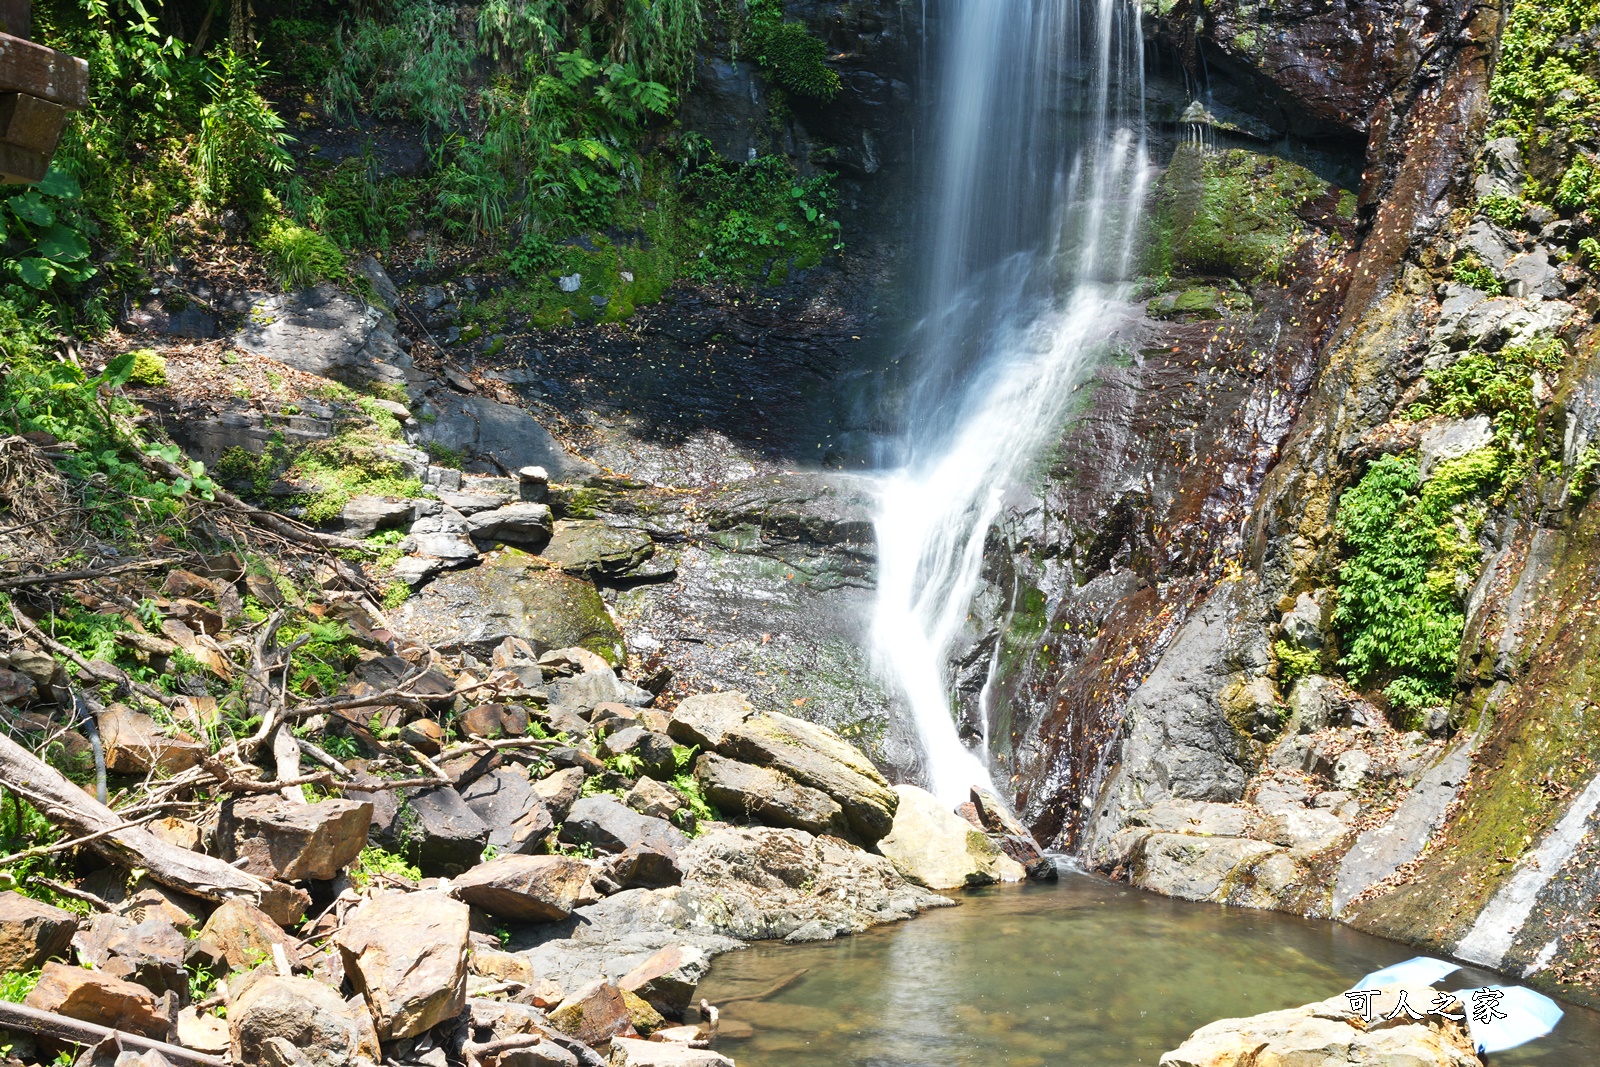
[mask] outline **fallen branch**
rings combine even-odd
[[[118,825],[102,829],[90,834],[44,846],[37,846],[0,858],[0,868],[7,867],[28,858],[52,854],[93,842],[114,832],[139,826],[154,820],[160,812],[154,812],[131,821],[123,822]]]
[[[181,558],[170,558],[139,560],[103,567],[0,578],[0,589],[7,589],[88,580],[139,570],[156,569],[181,563]]]
[[[729,1004],[764,1000],[774,995],[793,984],[808,972],[809,968],[802,968],[783,977],[769,987],[757,992],[721,998],[721,1006],[725,1007]]]
[[[78,1045],[94,1046],[113,1038],[125,1048],[142,1052],[153,1051],[177,1067],[229,1067],[226,1060],[157,1040],[15,1003],[0,1002],[0,1030],[33,1034]]]
[[[74,650],[48,636],[12,604],[12,615],[19,628],[54,654],[69,659],[90,677],[99,682],[126,686],[133,691],[169,709],[176,705],[177,699],[129,677],[122,671],[110,663],[90,661]]]
[[[270,913],[287,909],[278,906],[286,889],[235,868],[218,859],[169,844],[141,827],[125,827],[123,817],[85,792],[59,772],[7,737],[0,736],[0,782],[31,804],[50,823],[85,836],[96,835],[88,842],[95,851],[122,867],[144,869],[152,880],[197,897],[220,902],[231,899],[244,899]]]
[[[553,739],[526,737],[493,739],[479,738],[460,743],[442,752],[437,760],[444,761],[476,751],[496,751],[529,748],[539,749],[560,747],[560,743]]]
[[[82,889],[48,878],[32,875],[29,880],[33,884],[42,886],[60,895],[85,902],[101,911],[108,912],[115,910],[110,903],[97,895]]]

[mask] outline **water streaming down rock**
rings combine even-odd
[[[1066,417],[1074,385],[1136,315],[1128,306],[1128,274],[1149,170],[1144,135],[1140,8],[1123,0],[956,0],[942,50],[936,176],[929,200],[932,219],[923,318],[912,338],[917,377],[908,391],[892,472],[883,478],[876,524],[880,555],[873,642],[881,665],[908,699],[924,746],[930,787],[951,804],[963,800],[970,785],[989,780],[983,757],[964,746],[953,721],[946,677],[950,648],[964,626],[983,563],[984,545],[1008,491],[1030,473]]]

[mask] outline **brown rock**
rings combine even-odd
[[[234,1061],[244,1064],[262,1064],[272,1059],[265,1046],[274,1039],[287,1040],[305,1061],[317,1067],[345,1067],[359,1056],[374,1061],[381,1059],[377,1038],[364,1006],[348,1004],[336,991],[314,980],[270,975],[257,980],[228,1006],[228,1024]]]
[[[138,921],[159,918],[187,933],[199,926],[197,916],[208,906],[204,902],[152,881],[146,876],[140,876],[130,887],[125,869],[118,867],[106,867],[86,877],[81,884],[83,888],[112,904],[116,913],[129,916]]]
[[[564,820],[575,801],[579,798],[586,775],[581,767],[567,767],[557,770],[545,778],[531,783],[534,793],[542,799],[555,821]]]
[[[301,804],[276,795],[266,794],[234,799],[224,804],[218,830],[219,845],[224,859],[243,862],[240,868],[262,877],[289,880],[331,880],[359,856],[366,844],[373,811],[372,803],[327,798],[314,804]]]
[[[242,900],[230,900],[217,907],[201,930],[200,937],[216,946],[234,971],[247,970],[271,959],[273,945],[282,945],[292,961],[298,955],[293,940],[264,912]]]
[[[484,978],[518,983],[525,986],[534,985],[536,978],[532,963],[526,956],[494,949],[480,947],[473,950],[469,958],[469,969],[473,975]]]
[[[694,772],[706,799],[727,817],[752,819],[772,825],[800,829],[813,833],[849,837],[850,829],[841,806],[825,792],[802,785],[781,771],[728,759],[708,751],[697,758]]]
[[[499,857],[472,869],[454,880],[453,892],[460,899],[491,914],[516,921],[537,922],[556,921],[566,918],[574,908],[595,899],[589,887],[591,869],[580,860],[571,857],[548,855],[509,855]]]
[[[654,779],[646,777],[640,779],[624,798],[626,804],[643,815],[669,820],[684,808],[683,802],[671,789]]]
[[[700,747],[704,750],[716,749],[721,745],[727,730],[742,723],[757,712],[743,692],[726,691],[688,697],[674,709],[666,731],[672,739],[682,744]]]
[[[15,707],[32,703],[38,691],[32,679],[23,673],[0,668],[0,704]]]
[[[198,600],[215,599],[217,586],[210,580],[188,570],[176,569],[169,572],[162,588],[162,592],[165,596],[173,598],[185,598]]]
[[[47,959],[65,954],[78,927],[77,919],[69,912],[31,899],[13,891],[0,892],[0,969],[7,973],[29,971],[39,966]]]
[[[721,754],[743,762],[772,767],[798,782],[826,794],[839,804],[855,835],[868,845],[887,835],[892,827],[899,797],[865,755],[829,729],[782,714],[768,713],[748,718],[727,728],[718,750]]]
[[[635,967],[617,983],[620,989],[638,995],[666,1018],[681,1019],[691,1001],[697,985],[710,969],[711,957],[706,951],[691,945],[679,943],[665,946]]]
[[[557,1028],[592,1047],[603,1048],[614,1038],[639,1036],[630,1016],[629,1007],[620,988],[609,982],[595,981],[574,993],[550,1014],[550,1022]]]
[[[180,1010],[177,1020],[177,1043],[200,1052],[215,1054],[228,1052],[230,1045],[229,1027],[225,1021],[215,1016],[198,1014],[195,1008],[191,1006]]]
[[[175,927],[157,918],[136,923],[130,918],[113,914],[99,914],[72,938],[79,958],[107,976],[137,983],[157,993],[172,991],[185,1000],[188,994],[188,974],[185,967],[190,942]]]
[[[425,718],[414,721],[405,726],[402,732],[402,740],[429,756],[438,755],[442,749],[443,739],[443,731],[438,722]]]
[[[167,843],[192,851],[202,851],[202,837],[200,827],[192,822],[172,815],[146,824],[146,829]]]
[[[175,774],[198,765],[205,752],[204,747],[186,734],[179,733],[169,734],[148,715],[114,704],[97,717],[108,771],[125,774],[146,774],[153,771],[165,775]]]
[[[610,858],[602,869],[602,877],[613,885],[605,890],[609,892],[632,888],[661,888],[682,883],[683,874],[677,853],[664,849],[643,844],[635,844]]]
[[[460,721],[461,728],[468,736],[490,738],[521,736],[526,735],[528,722],[526,710],[518,706],[498,704],[481,705],[471,709],[462,715]]]
[[[167,1038],[173,1023],[156,995],[139,985],[82,968],[51,961],[44,965],[39,982],[24,1001],[26,1006],[162,1040]]]
[[[648,1041],[618,1037],[613,1043],[612,1067],[735,1067],[735,1061],[720,1053],[709,1049],[701,1049],[674,1042]]]
[[[370,898],[351,912],[335,938],[353,985],[364,995],[381,1041],[413,1037],[460,1013],[465,1003],[470,915],[468,906],[439,892],[383,892]]]

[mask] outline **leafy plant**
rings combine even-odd
[[[1490,448],[1442,464],[1427,482],[1419,484],[1417,461],[1412,457],[1384,456],[1372,464],[1357,484],[1343,493],[1334,522],[1347,554],[1338,572],[1338,600],[1334,618],[1345,654],[1341,662],[1359,685],[1378,679],[1393,702],[1405,711],[1415,710],[1421,700],[1434,704],[1449,697],[1464,626],[1462,588],[1476,563],[1476,535],[1483,511],[1470,503],[1479,492],[1496,482],[1501,472],[1501,456]]]
[[[152,349],[145,348],[132,351],[133,363],[129,373],[129,381],[134,384],[149,386],[159,386],[167,384],[166,360]]]
[[[1317,672],[1320,667],[1320,654],[1314,650],[1301,648],[1286,641],[1280,640],[1274,643],[1274,655],[1278,665],[1278,679],[1281,685],[1286,686],[1297,679]]]
[[[204,79],[209,100],[200,108],[196,148],[196,172],[201,194],[213,203],[238,204],[251,208],[259,207],[270,182],[291,170],[292,159],[284,146],[294,139],[286,134],[284,121],[258,91],[266,69],[253,56],[241,54],[225,47],[207,69]]]
[[[349,869],[350,881],[359,889],[363,889],[380,876],[392,876],[414,883],[421,881],[421,871],[402,857],[376,846],[367,846],[360,854],[357,860]]]
[[[1454,280],[1492,296],[1502,295],[1504,288],[1503,282],[1493,270],[1474,255],[1466,254],[1452,264],[1451,269]]]
[[[821,101],[831,100],[841,88],[840,75],[826,64],[827,48],[823,40],[810,32],[804,23],[783,18],[782,0],[749,0],[745,44],[758,63],[785,89]]]
[[[28,971],[9,971],[0,976],[0,1000],[12,1003],[21,1003],[33,990],[40,978],[41,970],[36,968]]]
[[[325,279],[345,277],[347,272],[343,254],[336,244],[320,233],[282,218],[273,218],[268,221],[257,243],[270,258],[275,276],[285,291],[304,288]]]

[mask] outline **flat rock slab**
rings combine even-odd
[[[167,1038],[171,1024],[160,1000],[143,986],[85,969],[51,961],[44,964],[39,981],[23,1002],[26,1006],[162,1040]]]
[[[842,837],[850,834],[842,807],[824,792],[801,785],[781,771],[728,759],[713,752],[705,752],[696,761],[694,773],[707,800],[729,819],[752,819],[769,825],[799,829],[818,834],[829,833]]]
[[[612,1067],[735,1067],[735,1061],[722,1054],[709,1049],[697,1049],[688,1045],[671,1042],[657,1042],[618,1037],[612,1043]]]
[[[239,348],[312,374],[359,387],[374,382],[405,384],[412,362],[396,341],[394,319],[378,309],[326,283],[297,293],[268,295],[253,302],[245,325],[232,339]]]
[[[579,905],[597,900],[590,886],[590,868],[580,860],[571,857],[552,855],[524,856],[499,856],[454,879],[452,892],[460,899],[472,906],[502,918],[525,922],[546,922],[564,919]]]
[[[613,666],[623,663],[626,651],[621,633],[593,584],[539,565],[533,557],[514,549],[502,549],[485,556],[480,566],[440,576],[389,616],[396,630],[448,653],[467,651],[486,659],[508,636],[524,640],[539,653],[576,645],[598,654]]]
[[[512,472],[529,465],[543,467],[555,481],[576,481],[599,472],[595,466],[568,453],[531,415],[519,408],[482,397],[463,395],[441,388],[430,390],[419,413],[426,417],[420,420],[419,437],[421,441],[435,443],[479,461],[483,466],[471,466],[476,470],[498,468]]]
[[[596,520],[565,520],[555,524],[550,541],[540,552],[543,557],[569,573],[585,577],[607,576],[612,577],[622,576],[638,568],[654,555],[654,544],[649,535],[641,531],[616,528]]]

